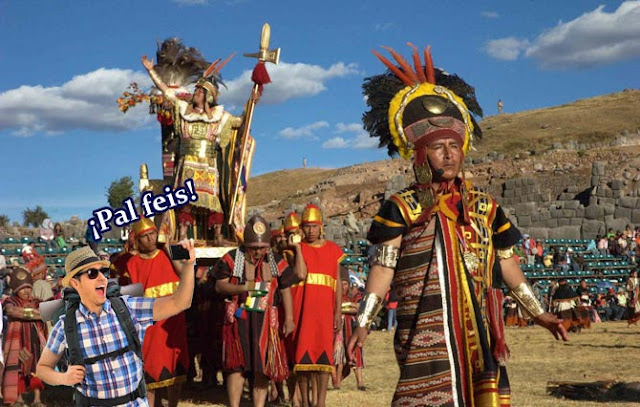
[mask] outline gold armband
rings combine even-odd
[[[513,289],[512,289],[510,294],[515,300],[518,304],[527,314],[533,318],[537,317],[545,312],[542,306],[535,296],[533,292],[532,287],[526,282],[522,282],[522,283]]]
[[[23,318],[26,319],[33,319],[34,315],[34,309],[32,308],[24,308],[23,311]]]
[[[357,326],[369,329],[374,319],[377,315],[381,309],[383,305],[383,299],[374,293],[367,293],[364,297],[360,304],[357,316]]]
[[[514,255],[514,246],[512,246],[506,249],[497,249],[496,252],[498,258],[501,259],[508,259],[513,257]]]
[[[162,79],[160,77],[154,69],[152,69],[148,71],[150,76],[155,84],[159,84],[163,83]]]
[[[388,245],[376,245],[370,263],[372,265],[380,265],[388,268],[395,269],[399,256],[399,248],[394,246]]]

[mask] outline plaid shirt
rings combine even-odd
[[[94,398],[107,399],[124,396],[136,390],[143,377],[143,361],[131,350],[122,355],[101,360],[86,366],[86,373],[83,381],[74,387],[86,396]],[[125,333],[118,320],[115,312],[112,308],[110,301],[106,301],[99,316],[91,312],[81,303],[76,313],[79,339],[84,358],[91,358],[121,349],[128,345]],[[141,343],[143,339],[147,328],[153,324],[153,308],[154,298],[146,298],[122,296],[128,306]],[[47,342],[47,346],[54,354],[59,355],[68,348],[64,332],[64,314],[54,327]],[[140,398],[124,405],[128,407],[141,406],[148,406],[147,398]]]

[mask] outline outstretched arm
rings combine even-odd
[[[152,59],[148,59],[146,55],[143,55],[141,59],[143,65],[148,72],[150,76],[156,87],[162,91],[165,96],[168,89],[170,88],[166,85],[155,71],[154,68],[154,64]]]

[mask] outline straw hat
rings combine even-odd
[[[105,260],[100,260],[93,250],[89,246],[85,246],[70,253],[65,260],[65,267],[66,275],[61,283],[65,288],[70,286],[69,281],[78,273],[97,265],[108,268],[111,263]]]

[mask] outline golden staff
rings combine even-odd
[[[231,225],[233,221],[233,216],[237,203],[237,198],[241,172],[244,165],[244,153],[255,107],[261,95],[263,85],[269,82],[268,74],[264,65],[265,62],[270,62],[278,65],[280,54],[280,48],[273,50],[269,50],[270,34],[270,27],[268,23],[265,23],[262,29],[259,52],[250,54],[244,54],[245,57],[258,58],[258,63],[254,69],[252,77],[254,84],[247,106],[241,134],[241,147],[239,151],[239,164],[233,185],[233,197],[231,201],[231,209],[229,213],[229,217],[228,224]]]

